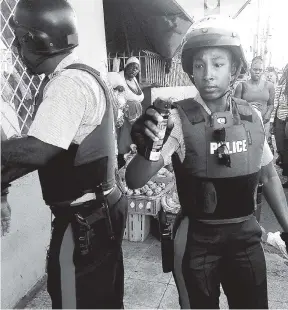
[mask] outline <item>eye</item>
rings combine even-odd
[[[221,63],[217,63],[216,62],[215,67],[219,68],[225,65]]]
[[[194,67],[198,69],[201,68],[203,68],[203,64],[195,64]]]

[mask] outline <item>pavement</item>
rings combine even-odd
[[[123,250],[125,270],[125,291],[124,304],[126,309],[180,309],[178,301],[178,295],[175,283],[171,273],[166,274],[162,272],[161,254],[160,243],[157,239],[150,235],[144,242],[132,242],[125,240],[123,242]],[[268,283],[268,297],[270,309],[288,309],[288,261],[284,259],[278,251],[267,244],[263,244],[266,258]],[[275,232],[281,229],[272,211],[264,199],[262,209],[260,223],[263,228],[268,232]],[[51,301],[44,285],[34,298],[26,305],[25,309],[51,309]],[[226,297],[222,291],[220,298],[220,309],[228,309]],[[279,167],[275,166],[283,183],[285,181],[281,174]],[[288,189],[284,190],[288,202]]]
[[[126,309],[180,309],[178,301],[178,293],[171,273],[166,274],[162,272],[160,242],[155,238],[150,235],[144,242],[131,242],[124,239],[123,246],[125,273],[125,291],[124,304]],[[270,309],[288,309],[288,280],[288,263],[272,249],[268,245],[264,245],[267,265],[268,283],[269,305]],[[44,286],[33,299],[26,305],[25,309],[51,309],[51,302],[45,286]],[[220,299],[220,309],[227,309],[228,305],[225,296],[222,292]]]

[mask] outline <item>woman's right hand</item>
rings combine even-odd
[[[132,141],[137,145],[137,149],[141,149],[146,146],[147,138],[158,142],[161,137],[161,130],[157,126],[158,123],[163,121],[163,117],[152,107],[149,107],[143,115],[138,118],[135,122],[132,127],[131,133]],[[167,128],[165,137],[164,142],[165,143],[171,132],[174,126],[174,123],[171,117],[168,120]]]

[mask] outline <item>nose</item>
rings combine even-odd
[[[204,71],[204,79],[205,81],[209,81],[214,80],[214,73],[213,69],[211,65],[206,65]]]

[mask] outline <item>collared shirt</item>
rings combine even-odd
[[[80,70],[71,69],[65,70],[63,69],[73,63],[80,62],[74,51],[60,62],[53,73],[49,76],[50,80],[44,89],[43,96],[43,100],[38,110],[27,136],[32,136],[44,142],[67,150],[72,142],[79,145],[84,139],[88,135],[101,123],[106,107],[106,100],[104,92],[102,88],[91,74]]]
[[[181,119],[179,113],[177,109],[172,109],[171,116],[174,122],[174,126],[170,135],[162,149],[162,156],[164,160],[164,164],[167,165],[171,163],[171,156],[176,152],[183,163],[186,155],[186,151],[185,147],[184,138]],[[269,164],[273,160],[273,156],[270,149],[265,137],[264,147],[263,150],[261,166],[265,166]],[[203,109],[203,113],[207,113],[204,108],[206,105],[201,97],[198,93],[194,99],[195,100],[200,103],[200,104]],[[261,113],[258,110],[254,109],[256,111],[262,121]]]

